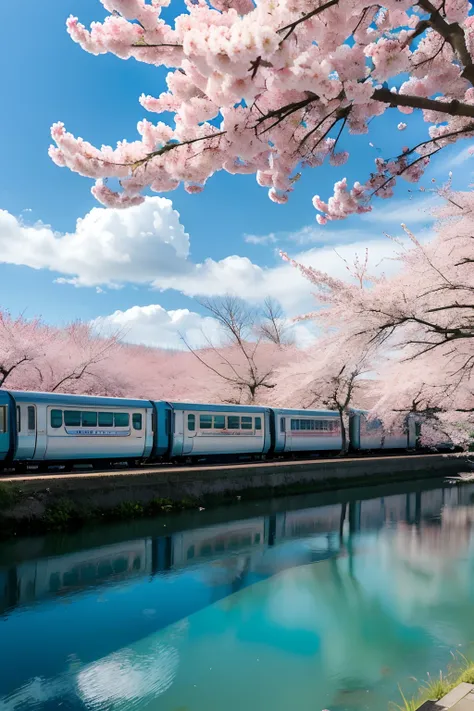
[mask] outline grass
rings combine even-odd
[[[21,499],[22,491],[17,487],[0,484],[0,510],[9,508],[13,506]]]
[[[462,682],[474,684],[474,662],[469,659],[459,652],[453,655],[454,662],[452,666],[445,675],[440,671],[438,676],[432,678],[428,673],[428,678],[422,684],[417,695],[409,698],[404,695],[403,690],[399,687],[402,700],[402,704],[393,704],[393,708],[399,711],[416,711],[427,701],[437,701],[442,698]]]

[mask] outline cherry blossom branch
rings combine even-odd
[[[228,132],[222,131],[217,133],[207,135],[202,137],[166,144],[159,149],[148,154],[143,158],[131,164],[116,164],[128,166],[127,165],[135,169],[147,162],[155,157],[160,156],[172,150],[185,145],[189,145],[206,140],[210,140],[224,135]]]
[[[393,107],[399,106],[430,110],[453,116],[462,116],[474,118],[474,105],[469,104],[455,100],[447,102],[417,96],[401,94],[396,94],[385,88],[374,89],[371,99],[390,104]]]
[[[449,24],[441,15],[438,9],[428,0],[419,0],[419,5],[430,14],[429,23],[432,28],[448,41],[455,53],[459,58],[464,67],[462,76],[469,80],[472,85],[474,82],[474,65],[472,61],[471,55],[467,47],[464,32],[457,22]]]
[[[328,0],[327,2],[308,13],[297,20],[281,28],[276,32],[281,33],[287,30],[289,30],[283,39],[286,40],[292,33],[298,25],[319,14],[323,12],[330,7],[339,3],[339,0]]]

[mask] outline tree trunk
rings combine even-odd
[[[339,413],[341,429],[342,445],[340,453],[340,456],[347,456],[348,447],[347,434],[343,415],[344,415],[343,411],[339,408]]]

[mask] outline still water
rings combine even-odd
[[[400,701],[399,686],[410,695],[425,678],[450,664],[452,653],[474,654],[474,554],[472,527],[474,519],[474,485],[419,485],[286,499],[193,514],[194,519],[160,520],[34,540],[12,542],[0,546],[0,711],[243,711],[340,711],[387,710],[390,701]]]

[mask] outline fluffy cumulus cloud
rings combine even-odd
[[[156,290],[174,289],[188,296],[219,296],[230,292],[254,302],[262,301],[267,295],[276,298],[290,316],[310,310],[313,302],[310,285],[295,269],[279,259],[270,267],[259,266],[246,257],[232,255],[220,260],[208,259],[201,263],[195,263],[189,258],[190,240],[170,199],[149,196],[141,205],[124,210],[93,208],[84,218],[77,220],[75,233],[59,234],[45,224],[26,225],[6,211],[0,211],[0,261],[58,272],[63,275],[56,281],[95,288],[99,291],[104,287],[116,287],[126,283],[147,285]],[[337,277],[347,278],[345,259],[351,262],[356,252],[362,258],[368,245],[370,262],[378,271],[393,272],[397,267],[392,259],[397,247],[377,231],[317,229],[317,236],[312,227],[295,232],[293,248],[288,250],[296,260],[328,272]],[[108,316],[122,326],[130,325],[138,319],[149,334],[153,322],[161,319],[159,328],[176,330],[173,325],[181,319],[199,319],[198,315],[184,311],[167,312],[155,304],[137,311],[131,309]],[[314,242],[310,248],[302,249],[303,241]],[[327,245],[318,244],[322,231]]]
[[[205,346],[210,343],[217,344],[222,341],[222,332],[219,324],[216,319],[204,316],[186,309],[180,309],[168,311],[158,304],[151,304],[147,306],[134,306],[124,311],[118,310],[107,316],[94,319],[92,325],[96,331],[102,334],[120,333],[124,341],[135,344],[172,349],[180,349],[187,348],[182,338],[193,348]]]
[[[134,344],[161,348],[183,350],[187,348],[186,343],[192,348],[206,347],[210,345],[218,346],[226,341],[226,336],[217,319],[199,314],[187,309],[167,310],[157,303],[146,306],[134,306],[124,311],[118,310],[110,315],[99,317],[90,322],[97,334],[106,335],[119,334],[123,341]],[[295,323],[288,321],[288,334],[298,347],[307,347],[317,338],[317,330],[311,322]]]
[[[26,225],[5,210],[0,210],[0,262],[28,266],[35,269],[47,269],[66,275],[59,280],[81,286],[116,286],[126,282],[149,284],[161,274],[170,273],[178,274],[187,268],[186,262],[189,252],[189,237],[180,222],[178,212],[173,209],[171,200],[159,197],[150,197],[142,205],[125,210],[94,208],[82,219],[77,219],[75,233],[58,234],[50,226],[40,223],[30,226]]]

